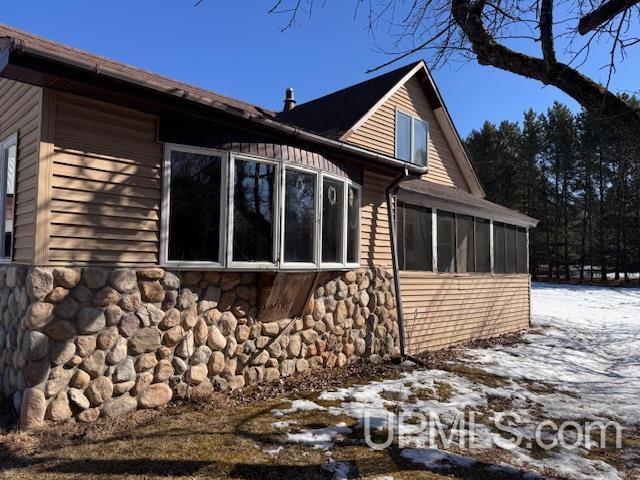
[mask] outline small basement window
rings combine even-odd
[[[206,149],[167,145],[163,171],[162,264],[172,267],[260,269],[308,269],[327,268],[338,269],[358,267],[360,255],[360,223],[361,191],[359,186],[347,179],[326,175],[311,169],[282,162]]]
[[[395,142],[396,158],[403,160],[422,166],[427,166],[428,156],[428,123],[416,117],[404,113],[398,109],[396,112],[396,129]]]
[[[0,237],[0,261],[6,262],[11,260],[13,252],[14,232],[14,225],[16,176],[17,142],[17,134],[13,134],[0,144],[0,222],[2,230]]]
[[[433,271],[432,248],[432,209],[400,202],[398,206],[398,252],[399,266],[402,270],[425,271]]]

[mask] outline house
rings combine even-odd
[[[297,105],[288,90],[283,112],[270,111],[4,26],[0,28],[0,174],[2,219],[0,283],[0,393],[12,399],[25,427],[75,416],[83,422],[165,404],[174,396],[238,387],[314,369],[344,365],[360,357],[378,361],[528,328],[530,317],[527,235],[533,219],[487,201],[437,89],[423,62],[414,63],[310,102]]]

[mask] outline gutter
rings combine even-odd
[[[427,173],[427,168],[371,151],[361,147],[325,137],[261,116],[253,114],[239,108],[234,108],[221,102],[206,98],[178,88],[169,88],[151,79],[144,79],[139,71],[137,76],[117,71],[110,67],[93,61],[83,61],[71,56],[31,46],[28,42],[10,37],[0,38],[0,46],[3,50],[1,70],[12,61],[7,53],[11,53],[17,56],[27,55],[53,62],[102,78],[148,89],[152,91],[211,108],[237,118],[250,121],[287,136],[349,154],[395,169],[402,169],[418,175]]]
[[[386,189],[386,196],[389,226],[391,241],[392,264],[394,276],[394,286],[396,301],[396,307],[400,341],[400,351],[402,359],[411,361],[421,366],[426,366],[423,361],[406,353],[404,316],[399,271],[398,248],[396,217],[397,194],[400,183],[415,176],[410,174],[406,168],[403,173],[397,177]]]

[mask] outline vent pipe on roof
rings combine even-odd
[[[294,96],[294,91],[292,87],[288,87],[290,88],[287,88],[284,103],[284,112],[287,112],[291,110],[295,107],[296,103]]]

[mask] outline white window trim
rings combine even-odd
[[[276,270],[279,264],[280,238],[279,212],[281,211],[280,202],[280,190],[282,162],[275,161],[261,157],[245,154],[239,154],[231,152],[229,161],[228,190],[228,220],[226,232],[227,232],[227,265],[229,269],[266,270]],[[272,252],[273,262],[258,261],[254,262],[248,261],[233,261],[234,214],[235,165],[236,160],[244,160],[253,162],[270,164],[275,167],[274,183],[273,200],[274,204],[272,233],[273,237]]]
[[[360,265],[361,253],[361,241],[362,213],[362,187],[358,184],[348,179],[345,179],[345,190],[346,194],[345,199],[345,254],[344,259],[346,268],[358,268]],[[348,262],[348,227],[349,223],[348,212],[348,191],[350,187],[358,191],[358,197],[359,199],[357,225],[358,229],[357,238],[357,252],[356,256],[357,260],[356,262]]]
[[[321,188],[319,197],[320,213],[320,230],[318,240],[319,245],[318,252],[318,264],[321,269],[341,269],[345,268],[346,254],[346,231],[347,219],[346,214],[347,210],[347,183],[345,178],[344,178],[323,172],[321,174]],[[322,207],[324,198],[324,189],[323,187],[325,178],[336,181],[343,184],[343,192],[342,197],[343,209],[342,216],[343,220],[340,250],[340,262],[322,262],[322,230],[324,211]]]
[[[14,191],[13,230],[11,238],[11,252],[9,257],[0,256],[0,265],[1,264],[9,264],[12,262],[15,240],[15,226],[17,207],[16,199],[17,195],[16,189],[18,172],[18,134],[15,132],[0,142],[0,232],[1,237],[0,246],[0,255],[4,248],[4,241],[6,237],[5,230],[6,218],[5,220],[6,210],[6,179],[8,172],[8,161],[5,157],[5,151],[13,145],[16,149],[16,154],[14,169]]]
[[[224,267],[225,252],[226,246],[225,229],[228,203],[224,200],[227,198],[228,164],[229,152],[218,150],[175,144],[165,144],[163,167],[163,193],[161,205],[161,231],[160,266],[182,269],[200,268],[205,269]],[[218,257],[221,261],[192,261],[170,260],[168,256],[169,241],[170,211],[171,165],[171,151],[176,151],[221,157],[221,177],[219,242]]]
[[[427,132],[426,145],[427,145],[426,162],[423,167],[428,168],[429,164],[429,150],[430,128],[429,122],[417,116],[406,111],[399,107],[396,107],[395,111],[394,154],[397,159],[398,157],[398,137],[397,139],[399,117],[398,113],[408,116],[411,120],[411,125],[409,134],[410,140],[410,156],[409,160],[404,160],[422,167],[422,165],[415,162],[414,155],[414,122],[420,122],[425,124]]]
[[[315,270],[318,266],[318,246],[320,242],[320,231],[321,227],[320,220],[320,208],[319,201],[321,194],[321,176],[320,172],[294,164],[288,163],[283,165],[281,180],[282,197],[280,213],[280,217],[282,218],[281,227],[279,238],[281,238],[280,247],[280,268],[284,270]],[[284,245],[286,217],[285,213],[286,183],[286,174],[287,170],[293,170],[315,175],[314,216],[313,247],[313,263],[309,262],[286,262],[284,254]]]

